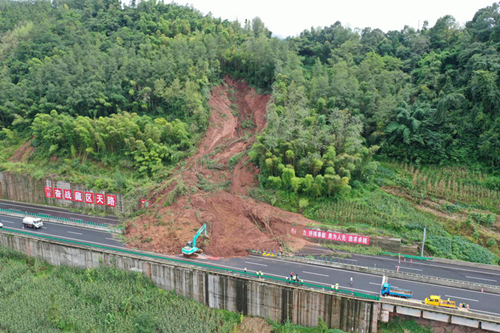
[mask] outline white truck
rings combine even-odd
[[[38,218],[29,217],[25,217],[23,220],[23,226],[34,228],[38,229],[43,227],[43,223],[42,219]]]

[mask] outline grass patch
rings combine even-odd
[[[388,323],[382,323],[379,328],[378,332],[383,333],[405,333],[409,332],[414,333],[434,333],[431,329],[427,327],[423,327],[419,325],[413,320],[403,320],[399,318],[395,318]]]
[[[144,274],[128,272],[111,268],[80,269],[63,266],[51,266],[44,262],[5,248],[0,248],[0,280],[2,284],[0,291],[0,307],[2,311],[2,319],[0,323],[0,331],[13,332],[180,332],[233,332],[236,326],[241,320],[241,314],[220,310],[210,309],[197,302],[158,288]],[[36,309],[36,315],[26,316],[26,308]]]

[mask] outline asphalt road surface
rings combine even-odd
[[[211,265],[242,270],[246,267],[248,272],[262,271],[264,275],[286,278],[292,272],[297,275],[306,282],[323,285],[328,289],[332,284],[339,283],[341,289],[350,290],[375,295],[379,294],[382,278],[378,275],[355,272],[325,266],[292,262],[260,256],[247,256],[249,257],[231,258],[216,260],[209,260],[201,258],[185,259]],[[389,282],[395,286],[413,291],[414,299],[422,300],[431,295],[439,295],[445,299],[449,298],[457,303],[468,303],[472,312],[500,316],[500,295],[473,291],[452,287],[444,287],[426,283],[407,281],[400,279],[390,278]],[[113,233],[86,228],[47,222],[42,229],[35,229],[27,228],[23,231],[35,234],[40,234],[112,247],[125,248],[125,244],[114,238]],[[22,229],[22,218],[0,215],[0,221],[4,226],[3,230],[16,229]],[[463,267],[464,274],[480,274],[472,272],[469,268]],[[433,268],[438,272],[440,265],[434,263]],[[450,269],[447,265],[442,265],[445,272]],[[352,287],[349,282],[351,275],[354,279]],[[180,256],[165,256],[171,258],[184,258]],[[393,260],[385,265],[394,265]],[[456,272],[458,267],[452,267]],[[413,267],[424,267],[425,266],[411,266]]]
[[[23,228],[22,221],[23,217],[16,217],[12,216],[0,215],[0,221],[6,230],[11,229],[15,229],[33,233],[35,235],[41,234],[42,235],[50,236],[72,240],[113,247],[125,248],[124,244],[118,240],[114,239],[114,233],[93,229],[82,227],[72,226],[58,223],[48,222],[44,222],[44,226],[41,229]]]
[[[425,261],[404,259],[402,258],[386,256],[375,256],[355,254],[351,254],[350,258],[343,259],[339,260],[344,263],[358,266],[396,270],[398,266],[401,272],[411,273],[470,282],[489,285],[500,286],[500,270],[479,268],[441,263],[430,260]],[[316,246],[308,246],[304,249],[306,254],[308,250],[312,253],[332,254],[333,252],[327,248]]]
[[[0,200],[0,208],[7,209],[18,210],[22,212],[26,212],[42,214],[58,217],[65,218],[79,219],[84,221],[105,224],[117,225],[121,221],[115,216],[98,217],[82,214],[71,212],[67,209],[51,206],[45,206],[5,200]]]

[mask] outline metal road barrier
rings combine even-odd
[[[23,212],[18,210],[6,209],[0,208],[0,213],[4,213],[15,214],[25,216],[29,216],[41,218],[47,220],[56,220],[53,222],[60,222],[70,224],[75,224],[81,226],[86,226],[96,228],[102,228],[109,231],[113,232],[122,233],[122,230],[120,226],[111,226],[111,225],[92,222],[81,220],[60,217],[43,214],[34,213],[28,212]]]
[[[423,257],[419,256],[402,254],[398,253],[384,252],[380,252],[380,254],[405,258],[418,260],[422,260],[424,261],[428,260],[432,260],[435,258],[429,257]]]
[[[32,237],[37,237],[62,242],[80,245],[112,251],[162,260],[186,265],[195,266],[205,269],[220,272],[232,274],[237,274],[244,277],[254,278],[258,280],[265,280],[302,287],[307,287],[318,290],[329,291],[340,294],[352,296],[372,300],[379,301],[381,297],[342,289],[332,290],[325,286],[305,282],[291,281],[289,279],[265,275],[236,269],[231,269],[184,260],[169,258],[152,254],[117,248],[113,248],[101,245],[69,240],[46,235],[36,234],[19,230],[10,229],[7,231],[25,235]]]
[[[500,286],[490,285],[460,280],[451,279],[405,272],[386,269],[362,266],[359,266],[351,264],[341,263],[342,259],[332,259],[330,258],[326,260],[313,259],[305,256],[293,256],[277,252],[274,258],[283,260],[306,263],[314,264],[360,272],[369,273],[377,275],[383,275],[394,278],[406,279],[412,281],[432,283],[439,285],[456,287],[471,290],[500,294]],[[267,256],[263,253],[270,253],[270,251],[264,250],[246,249],[250,254]]]

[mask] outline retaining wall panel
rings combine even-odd
[[[245,314],[281,321],[291,320],[297,324],[307,326],[317,326],[319,316],[332,328],[339,328],[346,331],[377,332],[376,324],[380,307],[376,302],[344,297],[337,295],[263,281],[259,281],[236,275],[221,274],[213,271],[205,271],[189,267],[177,266],[154,259],[143,258],[72,244],[62,244],[54,241],[17,235],[10,235],[0,232],[0,245],[40,258],[53,265],[65,265],[83,268],[93,268],[101,266],[109,266],[139,272],[150,277],[153,283],[159,287],[196,300],[211,307],[233,311],[239,311]]]

